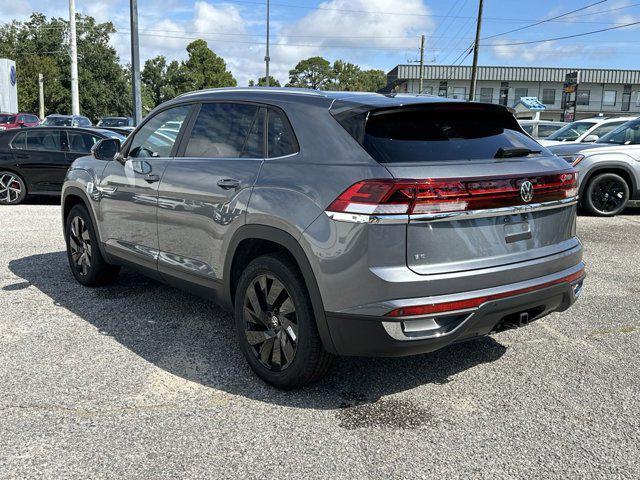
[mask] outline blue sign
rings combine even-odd
[[[14,65],[12,65],[10,69],[10,80],[11,86],[15,86],[16,84],[17,79],[16,70]]]

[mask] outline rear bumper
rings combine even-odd
[[[579,295],[585,277],[583,276],[573,281],[561,283],[532,291],[486,302],[476,308],[435,315],[399,318],[327,312],[326,316],[332,339],[338,354],[343,355],[370,356],[403,356],[431,352],[451,344],[472,339],[479,336],[529,323],[552,313],[566,310],[574,303]],[[574,274],[584,268],[584,264],[580,264],[559,274],[563,276]],[[468,296],[476,296],[480,293],[488,293],[496,289],[490,289],[485,292],[470,292]],[[541,285],[551,279],[545,278],[539,279]],[[502,288],[512,288],[516,292],[518,284]],[[408,303],[416,303],[416,299],[410,299]]]

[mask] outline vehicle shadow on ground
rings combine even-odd
[[[21,204],[26,205],[61,205],[61,200],[60,196],[36,195],[28,195]]]
[[[498,359],[507,351],[505,347],[488,336],[471,342],[451,346],[431,354],[400,358],[340,358],[331,373],[319,383],[296,392],[282,392],[267,386],[252,373],[237,348],[231,316],[212,303],[149,279],[129,270],[123,270],[117,282],[107,287],[92,289],[80,286],[70,274],[65,251],[30,256],[10,261],[8,269],[23,280],[4,287],[5,291],[17,291],[33,285],[60,305],[96,327],[101,334],[110,336],[127,348],[156,366],[182,378],[233,394],[272,403],[303,408],[335,409],[373,403],[385,396],[429,383],[444,384],[455,374]]]

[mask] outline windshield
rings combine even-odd
[[[123,118],[102,118],[98,124],[98,126],[107,127],[119,127],[128,126],[128,122],[127,119]]]
[[[0,114],[0,123],[15,123],[16,116],[14,115],[12,115]]]
[[[547,137],[548,140],[565,141],[575,141],[588,130],[596,124],[593,122],[576,121],[578,122],[573,122],[563,127]]]
[[[72,118],[70,117],[48,117],[43,121],[42,125],[51,126],[71,126],[72,124]]]
[[[621,145],[633,145],[640,144],[640,119],[627,122],[600,138],[598,143],[605,143]]]

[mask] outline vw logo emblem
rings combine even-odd
[[[521,185],[520,190],[520,194],[523,201],[528,203],[529,202],[533,199],[534,190],[533,185],[530,181],[526,180]]]
[[[10,80],[11,86],[15,86],[17,78],[15,66],[12,65],[10,69]]]

